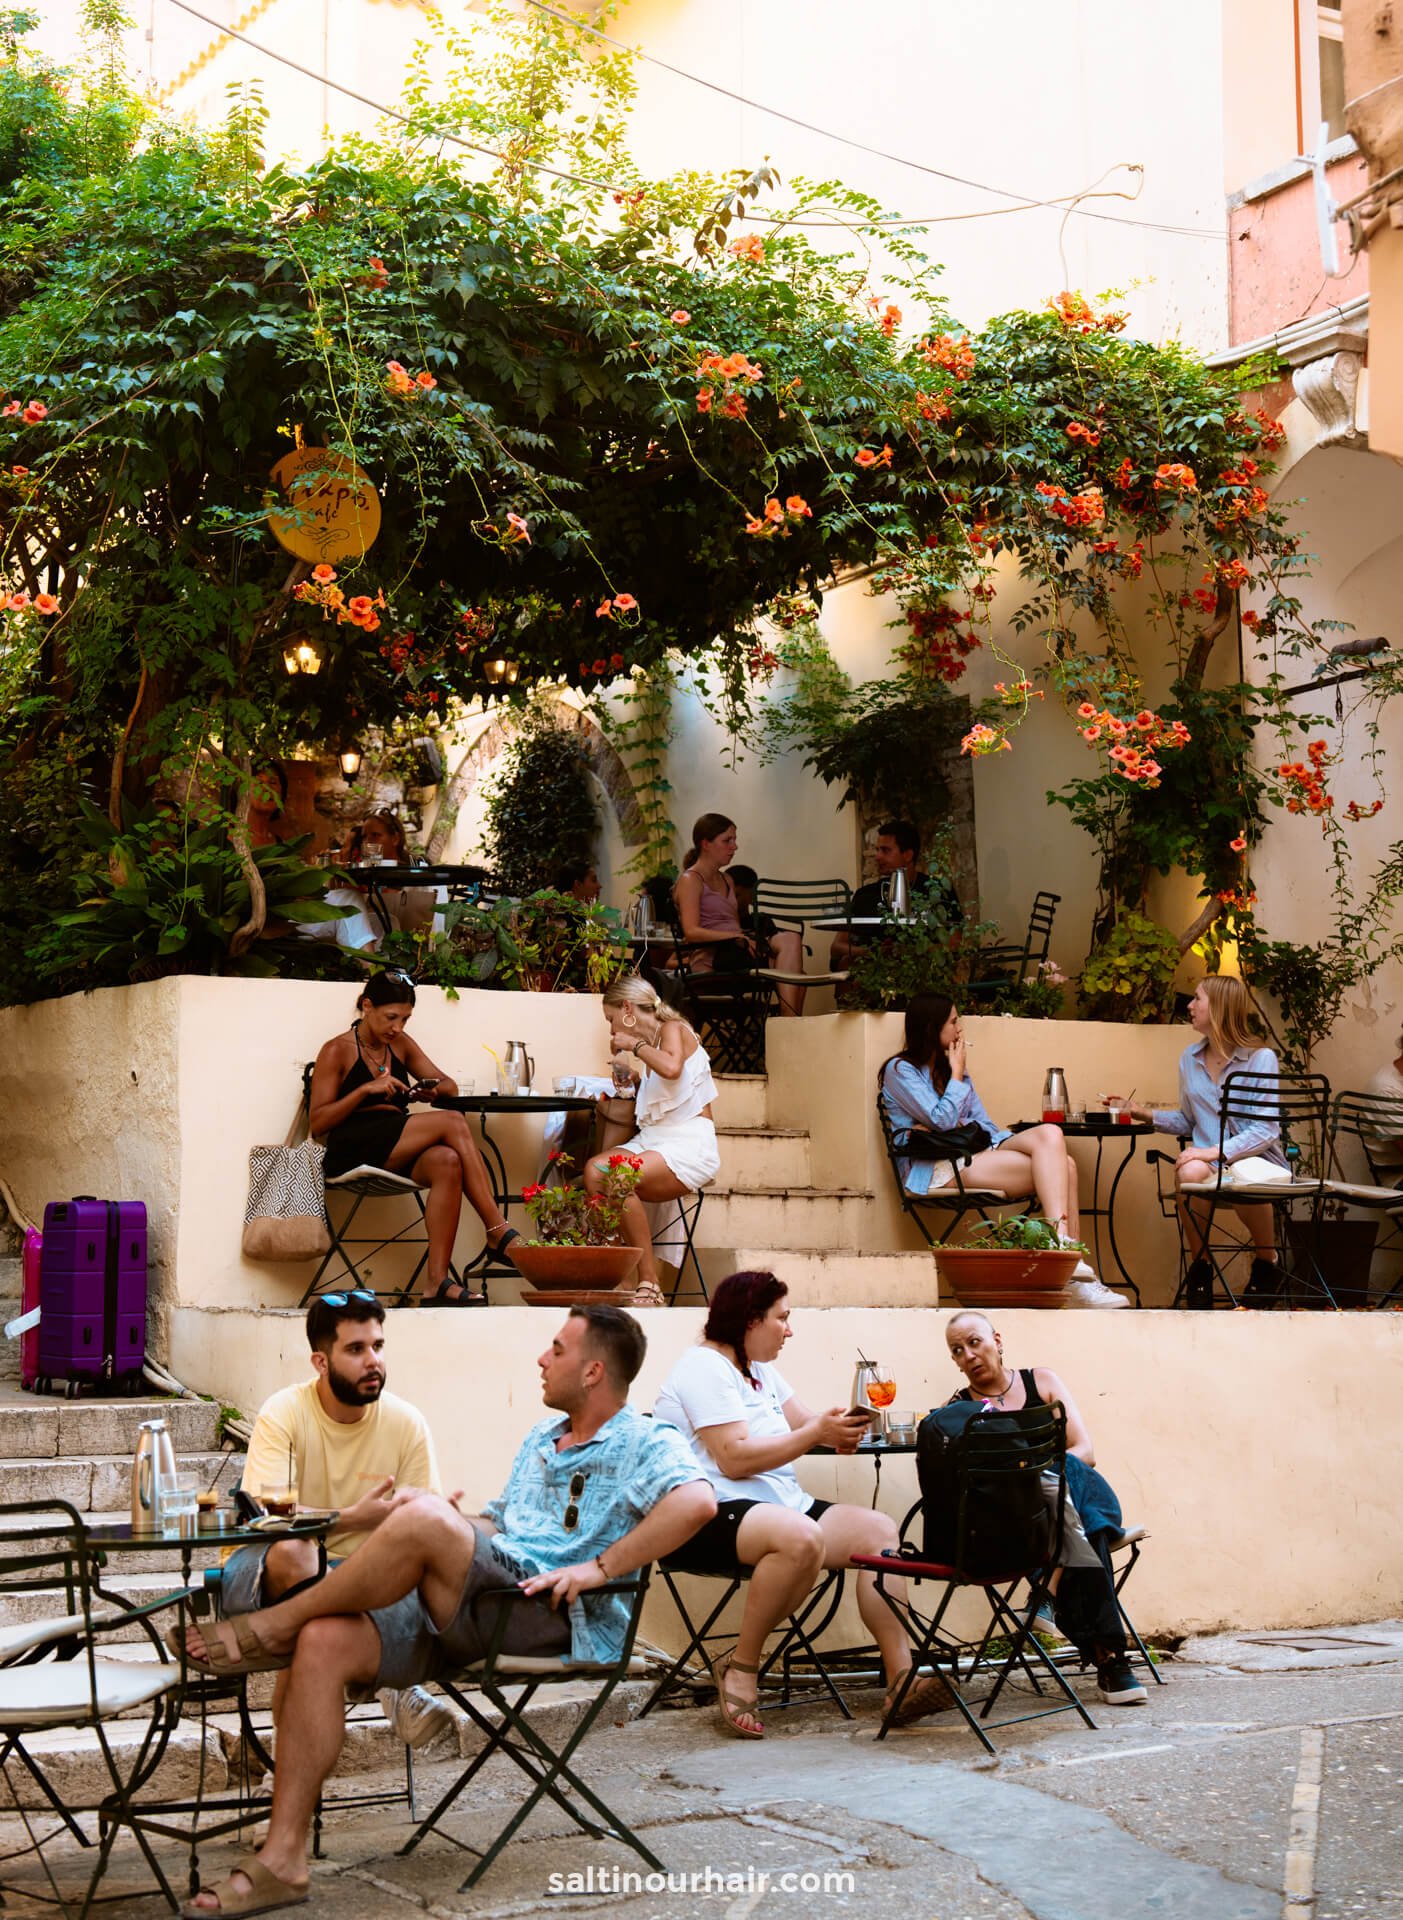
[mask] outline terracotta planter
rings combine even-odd
[[[1065,1304],[1063,1291],[1081,1256],[1076,1251],[1038,1252],[967,1247],[940,1247],[934,1251],[938,1275],[963,1306],[990,1309],[1002,1307],[1032,1307],[1059,1308]]]
[[[530,1244],[519,1241],[513,1247],[512,1256],[519,1271],[536,1291],[617,1289],[633,1272],[641,1257],[640,1248],[622,1245],[588,1246],[562,1246]]]

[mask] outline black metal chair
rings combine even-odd
[[[676,1271],[668,1297],[670,1304],[675,1303],[683,1289],[683,1284],[689,1265],[695,1278],[695,1288],[684,1289],[688,1294],[697,1293],[704,1302],[710,1299],[695,1242],[695,1235],[705,1196],[705,1191],[691,1191],[671,1203],[674,1212],[657,1221],[653,1235],[655,1249],[667,1258],[666,1248],[680,1246],[680,1258],[674,1263]]]
[[[1148,1528],[1136,1525],[1126,1529],[1107,1543],[1108,1570],[1118,1610],[1127,1635],[1127,1660],[1132,1666],[1141,1665],[1156,1685],[1163,1686],[1168,1683],[1141,1636],[1126,1606],[1123,1591],[1140,1558],[1141,1544],[1148,1537]],[[1079,1666],[1080,1658],[1075,1647],[1067,1644],[1047,1650],[1051,1659],[1061,1667]],[[1036,1633],[1044,1630],[1035,1618],[1032,1623]]]
[[[687,944],[675,913],[668,920],[674,943],[675,967],[650,976],[658,993],[685,1014],[706,1044],[714,1071],[741,1074],[765,1072],[765,1025],[775,1001],[775,983],[752,966],[716,967],[713,947],[706,950],[714,964],[704,966],[696,964],[702,949]]]
[[[1042,889],[1035,894],[1023,943],[995,943],[978,949],[971,958],[971,977],[962,990],[966,1000],[973,1001],[989,998],[1013,985],[1021,985],[1027,979],[1030,968],[1036,968],[1049,957],[1051,934],[1061,896]]]
[[[159,1811],[144,1812],[133,1796],[154,1771],[175,1723],[169,1697],[180,1684],[180,1667],[172,1663],[149,1617],[182,1596],[166,1594],[140,1605],[123,1603],[95,1616],[92,1579],[97,1557],[81,1515],[68,1502],[53,1500],[0,1506],[0,1599],[31,1607],[35,1594],[52,1599],[53,1616],[0,1628],[0,1774],[27,1830],[31,1823],[9,1769],[17,1761],[39,1789],[62,1825],[31,1843],[52,1891],[36,1897],[69,1912],[44,1849],[52,1838],[65,1838],[87,1851],[94,1845],[25,1742],[33,1737],[71,1728],[93,1734],[111,1788],[98,1802],[99,1833],[91,1871],[77,1913],[84,1916],[93,1903],[118,1832],[129,1829],[171,1908],[178,1904],[148,1836],[165,1830]],[[154,1658],[143,1661],[104,1657],[98,1636],[134,1626],[145,1632]],[[117,1745],[108,1730],[119,1718],[130,1739]],[[35,1897],[33,1885],[14,1890]]]
[[[1273,1304],[1337,1304],[1314,1250],[1314,1233],[1328,1189],[1325,1173],[1328,1164],[1330,1089],[1326,1076],[1283,1070],[1275,1074],[1232,1072],[1223,1081],[1215,1178],[1178,1189],[1206,1209],[1202,1254],[1211,1268],[1209,1305],[1238,1306],[1239,1293],[1229,1277],[1235,1262],[1252,1253],[1251,1244],[1235,1236],[1215,1237],[1218,1214],[1237,1205],[1269,1204],[1273,1210],[1282,1284]],[[1232,1165],[1222,1157],[1227,1142],[1253,1126],[1268,1126],[1279,1133],[1287,1156],[1289,1179],[1241,1185],[1229,1177]],[[1174,1156],[1152,1149],[1145,1156],[1156,1168],[1161,1211],[1179,1223],[1181,1276],[1173,1305],[1185,1305],[1188,1271],[1195,1253],[1186,1242],[1175,1199]],[[1288,1276],[1285,1258],[1287,1222],[1292,1224],[1293,1272]],[[1304,1223],[1294,1216],[1299,1207],[1307,1209]]]
[[[619,1839],[658,1874],[667,1871],[654,1853],[580,1776],[573,1759],[621,1680],[642,1667],[633,1661],[633,1646],[648,1585],[648,1567],[634,1575],[594,1590],[593,1595],[625,1594],[630,1597],[629,1622],[618,1658],[610,1663],[579,1662],[557,1656],[520,1656],[502,1650],[513,1604],[534,1604],[530,1597],[514,1589],[477,1595],[472,1607],[482,1629],[485,1658],[456,1679],[440,1679],[439,1686],[485,1735],[483,1745],[398,1852],[408,1855],[431,1833],[479,1858],[458,1891],[464,1892],[479,1880],[541,1802],[548,1798],[564,1811],[578,1828],[594,1837]],[[527,1776],[532,1788],[485,1850],[477,1849],[439,1825],[486,1764],[498,1753],[508,1758]],[[541,1687],[598,1680],[598,1691],[568,1727],[553,1727],[550,1718],[527,1714]]]
[[[812,921],[842,918],[851,937],[851,888],[841,879],[813,881],[788,881],[758,878],[755,886],[754,915],[757,921],[767,915],[777,926],[807,933]],[[770,967],[756,969],[762,977],[780,985],[835,985],[849,979],[847,971],[824,968],[812,973],[794,973]],[[805,941],[805,954],[815,950]]]
[[[735,1638],[730,1632],[715,1630],[718,1621],[749,1580],[752,1571],[748,1566],[733,1574],[699,1571],[686,1565],[686,1550],[659,1563],[658,1570],[688,1637],[683,1648],[654,1687],[638,1714],[640,1719],[674,1694],[685,1693],[694,1701],[698,1692],[714,1689],[708,1645]],[[827,1695],[846,1719],[853,1716],[814,1644],[833,1620],[843,1596],[843,1569],[827,1569],[804,1603],[789,1616],[769,1653],[762,1660],[758,1685],[763,1688],[778,1671],[780,1696],[773,1704],[782,1707],[795,1703],[796,1698],[811,1699],[815,1688]],[[677,1583],[677,1577],[725,1583],[722,1592],[698,1626]],[[703,1662],[706,1672],[696,1677],[686,1672],[694,1655]],[[806,1682],[802,1697],[796,1694],[796,1676]]]
[[[1330,1200],[1372,1215],[1375,1233],[1352,1291],[1366,1305],[1369,1280],[1369,1264],[1373,1253],[1397,1254],[1403,1251],[1403,1165],[1383,1158],[1384,1143],[1403,1140],[1403,1099],[1345,1090],[1335,1096],[1330,1113],[1330,1163],[1337,1171],[1326,1183]],[[1368,1178],[1358,1183],[1343,1177],[1347,1155],[1362,1157]],[[1390,1305],[1403,1288],[1403,1267],[1376,1305]],[[1382,1240],[1377,1239],[1379,1215],[1388,1225]]]
[[[912,1218],[926,1243],[933,1250],[946,1243],[967,1214],[974,1213],[982,1220],[988,1221],[993,1210],[1011,1208],[1026,1210],[1036,1202],[1006,1194],[1000,1190],[966,1185],[959,1161],[955,1162],[955,1177],[953,1183],[924,1195],[908,1192],[901,1177],[900,1161],[905,1157],[896,1143],[893,1125],[882,1094],[883,1078],[895,1055],[879,1071],[877,1078],[877,1112],[892,1176],[904,1211]],[[937,1240],[926,1221],[926,1214],[948,1215],[948,1224]]]
[[[334,1289],[338,1285],[367,1289],[396,1305],[406,1305],[428,1260],[429,1248],[424,1196],[428,1190],[411,1176],[364,1164],[324,1181],[326,1223],[331,1242],[298,1303],[304,1308],[316,1294]],[[396,1232],[351,1233],[362,1206],[369,1200],[411,1199],[416,1210]],[[370,1261],[387,1249],[396,1246],[420,1249],[416,1263],[406,1280],[393,1289],[375,1289]],[[333,1195],[350,1197],[351,1206],[338,1225],[330,1204]],[[310,1104],[312,1062],[303,1069],[303,1102]],[[463,1278],[451,1261],[447,1278],[460,1284]]]
[[[904,1695],[925,1665],[947,1677],[956,1707],[988,1753],[996,1752],[985,1726],[997,1728],[1072,1711],[1093,1731],[1096,1723],[1033,1633],[1032,1620],[1049,1598],[1050,1567],[1044,1564],[1048,1542],[1061,1540],[1066,1500],[1064,1411],[1061,1406],[1023,1408],[1009,1414],[978,1413],[951,1443],[955,1490],[951,1558],[933,1560],[906,1538],[924,1506],[918,1501],[902,1521],[902,1546],[892,1554],[854,1556],[852,1566],[877,1574],[877,1590],[912,1640],[912,1663],[902,1687],[889,1699],[877,1738],[884,1739],[898,1716]],[[1032,1475],[1047,1501],[1046,1524],[1027,1554],[992,1572],[978,1565],[977,1531],[987,1515],[1025,1492]],[[945,1624],[957,1594],[979,1590],[989,1609],[989,1619],[977,1643],[958,1637]],[[1003,1689],[1017,1671],[1041,1698],[1044,1680],[1051,1682],[1054,1703],[989,1722]],[[993,1672],[993,1685],[975,1714],[963,1690],[980,1671]],[[915,1588],[928,1583],[939,1589],[933,1605],[926,1609],[909,1592],[897,1596],[887,1583],[898,1578]],[[1015,1610],[1011,1596],[1026,1583],[1031,1599],[1022,1612]],[[1007,1643],[1002,1654],[992,1651],[996,1639]]]

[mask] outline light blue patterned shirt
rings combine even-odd
[[[503,1494],[482,1511],[499,1529],[500,1544],[533,1571],[542,1573],[591,1559],[632,1530],[669,1491],[703,1477],[680,1433],[625,1406],[605,1423],[591,1440],[558,1450],[556,1442],[570,1428],[568,1416],[555,1414],[534,1426],[517,1453]],[[627,1596],[584,1594],[570,1604],[571,1659],[610,1663],[620,1657],[630,1609]],[[568,1532],[563,1522],[577,1475],[585,1481],[573,1503],[579,1507],[578,1525]]]
[[[1218,1149],[1221,1126],[1222,1086],[1230,1073],[1276,1076],[1280,1070],[1276,1054],[1270,1048],[1237,1048],[1230,1057],[1220,1080],[1215,1080],[1206,1069],[1205,1058],[1208,1042],[1204,1039],[1186,1049],[1179,1062],[1180,1109],[1152,1111],[1153,1124],[1160,1131],[1191,1139],[1194,1145]],[[1230,1163],[1248,1156],[1259,1156],[1279,1165],[1287,1165],[1277,1125],[1265,1119],[1246,1123],[1223,1141],[1223,1159]],[[1259,1107],[1265,1103],[1266,1089],[1244,1089],[1249,1104]]]
[[[950,1079],[943,1094],[937,1093],[930,1067],[918,1067],[899,1057],[888,1064],[883,1074],[882,1096],[898,1151],[914,1126],[942,1130],[966,1123],[981,1125],[988,1133],[993,1147],[1010,1137],[1008,1130],[999,1128],[985,1111],[971,1080]],[[922,1194],[929,1192],[933,1167],[942,1162],[899,1160],[900,1177],[907,1192]]]

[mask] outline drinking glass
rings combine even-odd
[[[294,1517],[297,1510],[299,1487],[295,1481],[284,1481],[265,1485],[260,1489],[260,1499],[269,1513],[287,1518]]]
[[[555,1095],[565,1097],[572,1096],[574,1092],[576,1075],[555,1076],[552,1081],[552,1090]]]
[[[894,1379],[888,1378],[871,1381],[866,1390],[868,1400],[875,1410],[881,1411],[891,1406],[895,1396],[896,1386]]]
[[[623,1063],[615,1061],[610,1064],[615,1093],[620,1096],[631,1096],[635,1093],[636,1085],[634,1077]]]
[[[162,1534],[192,1537],[197,1531],[198,1498],[200,1487],[199,1477],[196,1473],[183,1471],[161,1477],[158,1483],[158,1512]]]
[[[476,1087],[476,1081],[474,1075],[467,1073],[455,1073],[453,1076],[460,1095],[466,1096],[474,1094]]]
[[[1124,1100],[1118,1097],[1106,1096],[1104,1100],[1105,1109],[1111,1126],[1129,1122],[1130,1117],[1126,1109]]]
[[[506,1097],[516,1097],[520,1090],[520,1065],[516,1062],[498,1064],[496,1075],[496,1089],[499,1096]]]

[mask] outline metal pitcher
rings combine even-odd
[[[534,1083],[534,1062],[524,1042],[513,1040],[507,1043],[504,1063],[508,1070],[515,1066],[517,1073],[517,1084],[522,1092],[528,1092]]]
[[[889,908],[894,917],[905,919],[910,915],[910,893],[908,879],[905,869],[897,868],[890,877],[889,892]]]
[[[171,1439],[164,1420],[159,1418],[140,1423],[131,1476],[131,1522],[134,1533],[156,1533],[161,1530],[160,1491],[163,1482],[176,1473],[176,1463]]]
[[[655,918],[652,901],[648,894],[644,893],[639,896],[634,909],[633,925],[636,936],[640,939],[647,940],[655,931]]]

